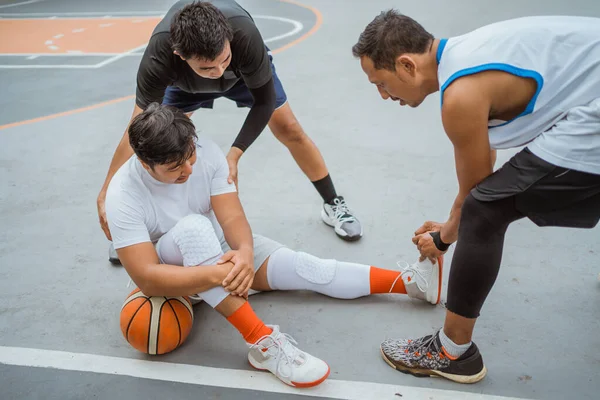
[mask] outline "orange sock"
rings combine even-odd
[[[272,333],[272,329],[268,328],[255,313],[248,302],[245,302],[242,306],[226,319],[242,334],[246,342],[253,344],[263,337]]]
[[[407,293],[401,276],[401,272],[397,271],[382,269],[372,266],[370,270],[370,288],[371,294],[388,293],[394,293],[405,294]]]

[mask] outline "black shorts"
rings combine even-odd
[[[516,209],[538,226],[549,226],[583,228],[594,228],[600,219],[600,175],[582,172],[556,166],[541,159],[525,148],[515,155],[501,168],[485,179],[471,191],[472,196],[479,201],[489,202],[514,196]]]

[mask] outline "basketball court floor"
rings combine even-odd
[[[121,305],[130,290],[125,270],[107,262],[108,243],[97,222],[95,201],[112,155],[133,110],[136,68],[151,30],[174,0],[0,0],[0,287],[0,399],[312,399],[568,399],[596,399],[600,390],[600,246],[600,230],[539,229],[527,220],[509,228],[501,272],[478,321],[475,338],[490,373],[482,382],[467,387],[439,379],[421,379],[395,372],[380,358],[379,343],[387,337],[420,336],[432,332],[443,323],[444,308],[413,302],[403,296],[373,296],[348,302],[306,292],[265,293],[251,297],[252,306],[265,322],[279,325],[299,342],[302,349],[329,362],[332,371],[329,381],[309,391],[289,388],[270,374],[252,371],[246,360],[246,346],[233,328],[205,304],[196,305],[194,329],[182,347],[164,356],[146,356],[131,348],[121,335],[118,316]],[[418,20],[438,37],[454,36],[491,22],[525,15],[554,14],[600,16],[600,3],[594,0],[544,0],[485,2],[476,0],[399,2],[387,0],[239,0],[252,13],[270,49],[291,105],[304,128],[321,149],[340,194],[344,195],[364,225],[364,238],[356,243],[341,242],[320,219],[320,198],[282,145],[266,130],[240,162],[240,196],[254,231],[315,255],[393,268],[397,260],[413,261],[417,255],[409,238],[425,219],[445,220],[456,190],[452,149],[441,127],[438,95],[431,96],[419,109],[405,109],[381,100],[350,51],[365,25],[380,11],[394,7]],[[225,100],[218,100],[213,111],[196,112],[193,118],[201,135],[208,135],[226,151],[248,112]],[[500,152],[498,166],[516,152]]]

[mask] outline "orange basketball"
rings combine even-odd
[[[167,297],[157,296],[149,297],[143,294],[139,288],[131,292],[122,306],[120,317],[120,327],[125,338],[136,350],[152,355],[170,353],[185,341],[191,330],[193,323],[193,312],[191,303],[187,297]]]

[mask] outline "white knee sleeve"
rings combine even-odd
[[[331,259],[322,259],[303,252],[296,252],[287,248],[282,248],[271,254],[267,267],[267,278],[270,287],[275,290],[309,290],[321,293],[331,297],[346,299],[350,299],[365,296],[370,294],[369,266],[359,264],[342,262]]]
[[[337,261],[332,259],[321,259],[312,255],[302,252],[294,252],[290,250],[293,254],[292,264],[295,266],[295,270],[298,275],[309,282],[322,285],[330,283],[335,278],[337,267]]]
[[[215,264],[223,254],[220,244],[210,220],[201,215],[189,215],[181,220],[168,232],[160,239],[157,245],[157,251],[162,262],[169,264],[190,267]],[[223,288],[219,286],[198,294],[205,302],[214,308],[226,298],[229,294]]]
[[[223,254],[219,240],[209,219],[201,215],[195,214],[187,216],[181,220],[172,228],[170,232],[174,241],[181,253],[184,266],[211,265],[215,264]]]

